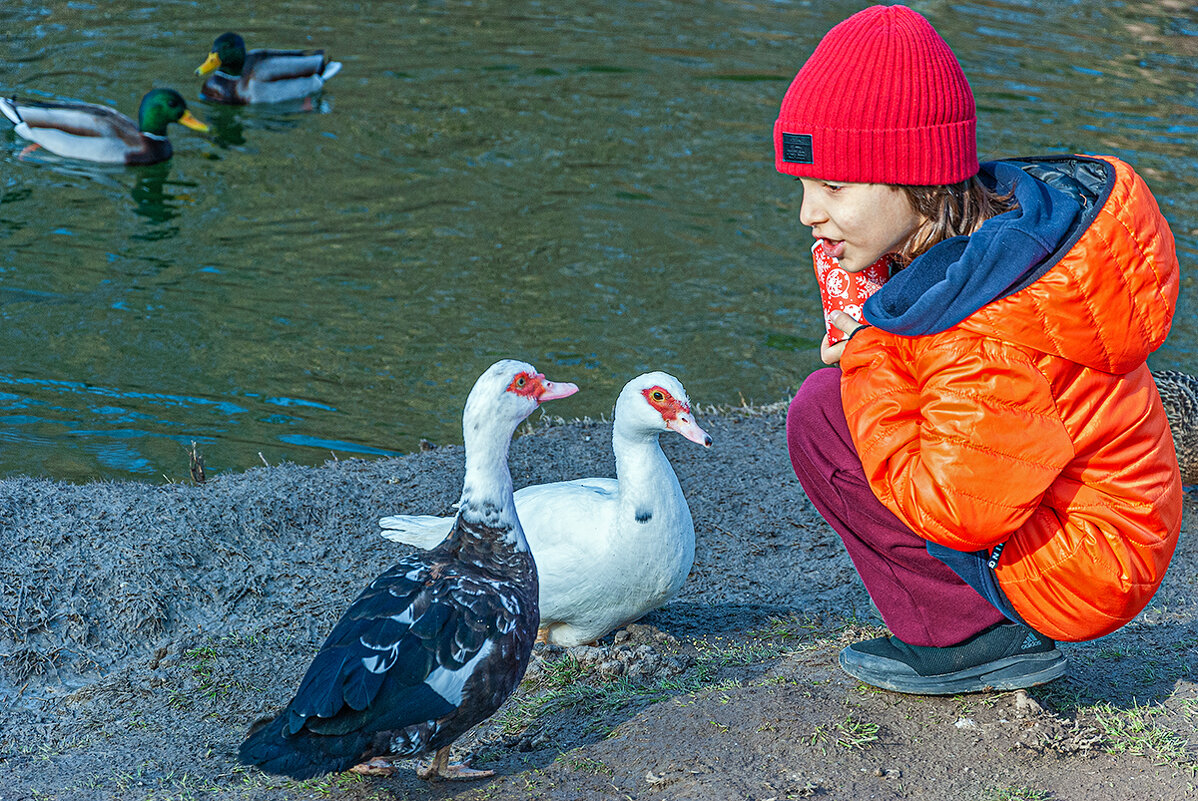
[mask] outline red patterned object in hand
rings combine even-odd
[[[838,260],[828,255],[824,249],[822,240],[818,240],[812,247],[814,266],[820,290],[829,343],[835,344],[848,336],[832,324],[830,319],[833,312],[842,310],[860,322],[865,322],[862,308],[866,299],[880,288],[889,276],[890,264],[889,256],[885,256],[858,273],[850,273],[839,266]]]

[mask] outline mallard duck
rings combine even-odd
[[[1152,372],[1167,416],[1174,443],[1183,484],[1191,485],[1198,484],[1198,378],[1178,371],[1164,370]]]
[[[432,550],[411,553],[373,581],[348,608],[317,653],[292,700],[278,716],[255,726],[239,749],[240,761],[299,779],[350,769],[360,773],[387,774],[395,771],[389,760],[436,752],[432,764],[417,771],[422,778],[478,779],[493,773],[447,763],[451,744],[461,735],[494,713],[521,681],[528,664],[539,620],[537,571],[516,512],[507,458],[511,437],[519,423],[544,402],[576,393],[574,384],[549,382],[528,363],[505,359],[491,366],[476,382],[467,399],[463,416],[466,464],[460,509],[447,539]]]
[[[205,99],[228,104],[274,103],[298,100],[319,92],[326,81],[340,71],[342,64],[326,60],[322,50],[311,51],[258,49],[247,52],[243,38],[236,33],[228,32],[217,37],[207,58],[195,73],[201,76],[209,75],[200,92]]]
[[[676,377],[663,372],[649,372],[628,381],[616,401],[612,433],[616,478],[587,478],[525,487],[514,493],[516,508],[539,571],[540,640],[567,647],[589,643],[665,604],[680,590],[692,566],[695,552],[695,531],[689,508],[677,478],[658,441],[661,433],[671,431],[708,448],[713,440],[695,422],[685,390]],[[433,548],[448,534],[453,518],[403,515],[381,518],[384,538],[423,548]]]
[[[0,97],[0,110],[15,126],[15,133],[57,155],[95,162],[133,165],[157,163],[170,158],[173,151],[166,134],[168,125],[174,121],[196,131],[207,132],[208,126],[190,113],[182,96],[174,90],[158,88],[147,92],[141,102],[137,122],[107,106],[77,102],[47,102]]]

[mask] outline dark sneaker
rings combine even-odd
[[[1064,675],[1067,661],[1052,640],[1027,627],[1013,623],[1000,623],[956,645],[944,647],[911,646],[893,636],[873,639],[846,647],[840,653],[839,664],[846,673],[870,685],[903,693],[938,695],[1025,688],[1045,683]]]

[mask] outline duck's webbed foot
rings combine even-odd
[[[431,763],[426,767],[416,769],[418,777],[425,780],[443,779],[455,781],[474,780],[489,777],[495,774],[493,770],[477,770],[470,768],[465,763],[449,764],[450,746],[445,746],[437,751]]]
[[[397,769],[392,759],[388,757],[377,757],[358,764],[350,768],[348,772],[354,773],[362,775],[388,777],[393,775]]]

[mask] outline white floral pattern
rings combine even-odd
[[[866,299],[880,288],[889,276],[890,262],[889,256],[884,256],[876,262],[858,273],[850,273],[839,266],[838,260],[826,254],[821,239],[812,246],[813,262],[820,289],[829,342],[834,344],[844,338],[844,333],[831,324],[831,315],[837,311],[844,311],[860,322],[865,322],[862,308]]]

